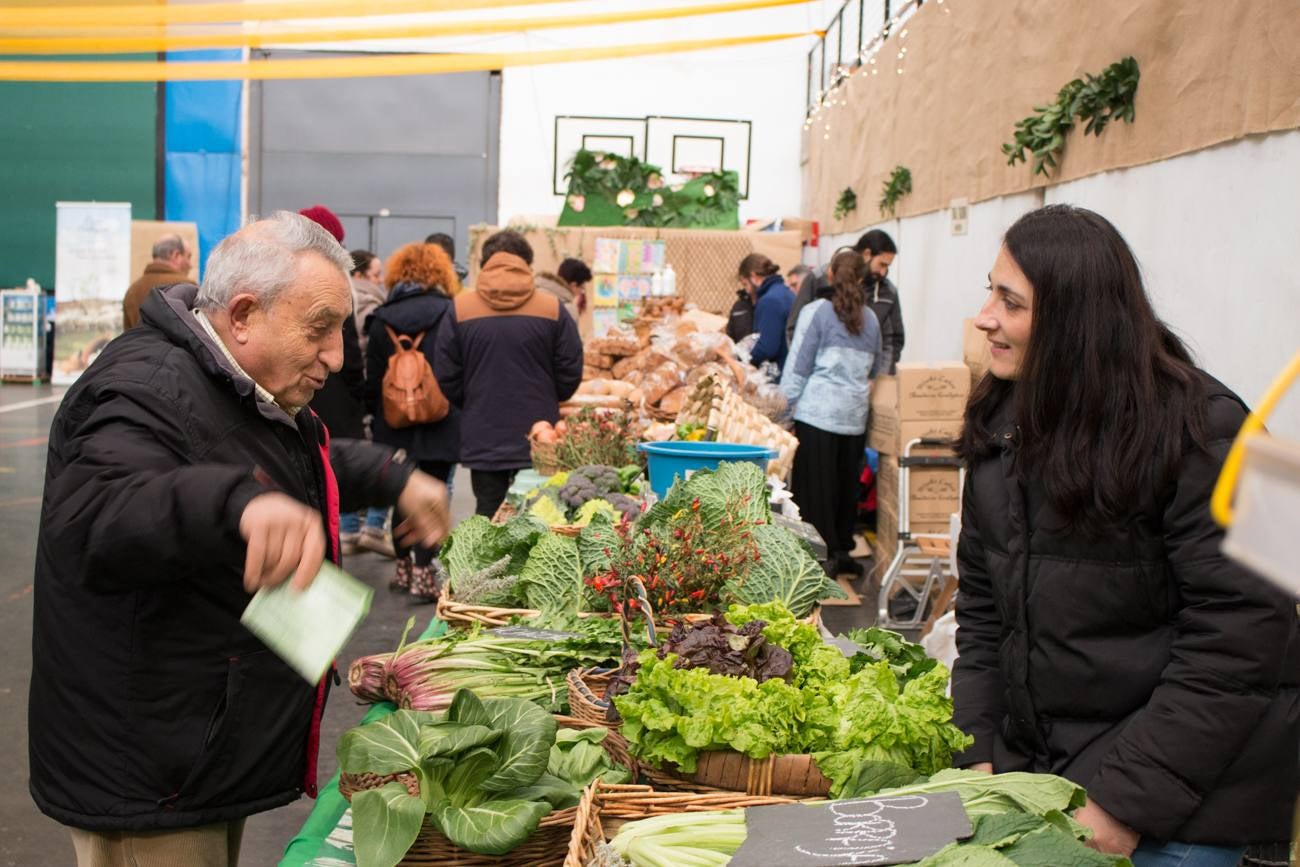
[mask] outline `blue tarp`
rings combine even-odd
[[[191,82],[179,81],[165,84],[165,220],[196,222],[198,226],[201,256],[200,273],[208,255],[218,242],[239,227],[241,216],[241,149],[242,81]],[[168,56],[170,61],[205,60],[240,60],[241,50],[212,50],[175,53]]]

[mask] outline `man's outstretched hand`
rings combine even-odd
[[[397,509],[403,517],[403,521],[393,529],[394,540],[405,546],[433,547],[442,541],[450,531],[450,513],[446,486],[431,475],[417,470],[411,475],[396,504]]]
[[[294,574],[293,587],[301,591],[308,587],[319,571],[326,554],[326,542],[320,513],[287,495],[273,492],[254,497],[244,509],[239,522],[239,534],[247,542],[244,587],[250,594],[262,587],[275,586]]]

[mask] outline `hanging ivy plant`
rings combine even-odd
[[[1034,108],[1035,114],[1016,122],[1014,141],[1001,145],[1010,166],[1028,159],[1026,152],[1033,156],[1033,173],[1048,177],[1057,166],[1057,159],[1064,147],[1064,136],[1079,119],[1085,121],[1084,134],[1100,135],[1111,120],[1133,121],[1135,117],[1135,96],[1140,76],[1137,61],[1131,56],[1108,66],[1098,77],[1088,73],[1084,79],[1075,79],[1063,86],[1052,103]]]
[[[568,210],[578,216],[592,208],[587,217],[594,220],[598,211],[604,225],[621,223],[629,226],[668,227],[715,226],[734,228],[739,201],[738,177],[735,172],[715,172],[701,175],[682,185],[668,186],[659,167],[637,159],[610,153],[579,150],[572,160],[565,178],[569,185],[566,202]],[[589,220],[575,217],[574,224]]]
[[[847,187],[841,192],[834,211],[834,217],[838,220],[842,220],[850,213],[855,211],[857,207],[857,196],[852,188]]]
[[[912,179],[910,171],[906,166],[897,165],[883,187],[879,206],[882,216],[892,217],[896,215],[897,203],[902,197],[911,193],[912,189]]]

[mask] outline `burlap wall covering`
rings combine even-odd
[[[822,110],[804,134],[803,214],[821,220],[824,234],[851,230],[881,220],[877,205],[882,187],[896,164],[910,167],[914,191],[899,202],[898,216],[910,216],[947,207],[955,197],[979,201],[1109,170],[1152,162],[1253,134],[1300,127],[1300,4],[1292,0],[949,0],[941,4],[930,0],[888,41],[875,62],[836,91],[847,104]],[[1068,135],[1061,167],[1050,181],[1032,176],[1029,165],[1007,166],[1000,144],[1011,140],[1015,122],[1052,99],[1064,83],[1087,72],[1095,74],[1128,54],[1137,58],[1141,71],[1134,124],[1113,123],[1099,137],[1083,135],[1081,124]],[[847,185],[858,193],[859,207],[842,222],[832,217],[837,198]]]

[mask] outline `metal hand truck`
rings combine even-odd
[[[962,461],[954,456],[913,456],[912,452],[915,447],[951,446],[951,441],[935,439],[913,439],[907,443],[899,459],[898,502],[898,545],[894,556],[882,578],[878,598],[878,625],[891,629],[917,629],[925,622],[928,606],[936,589],[945,585],[952,572],[952,560],[936,549],[936,543],[948,541],[948,534],[914,534],[910,532],[909,474],[912,467],[939,467],[955,469],[958,473],[958,491],[964,490],[965,470]],[[895,616],[889,603],[903,593],[915,603],[915,610],[909,615]]]

